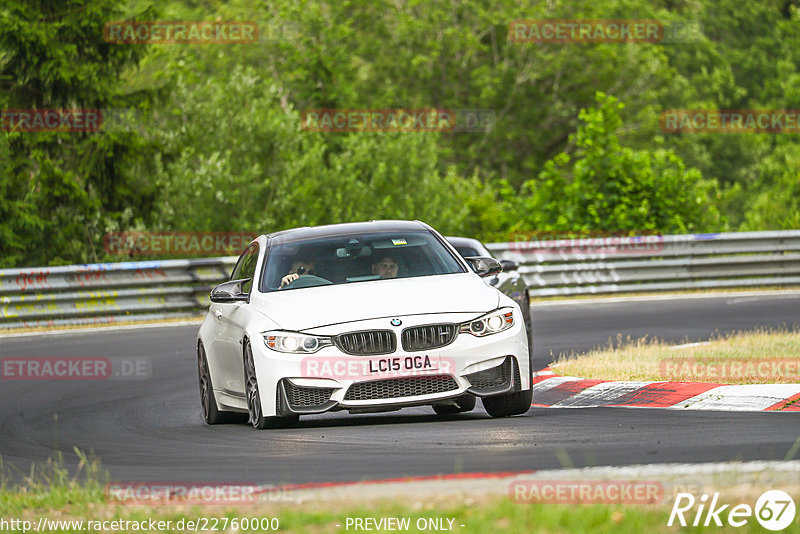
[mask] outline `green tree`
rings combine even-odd
[[[767,0],[744,5],[737,0],[555,0],[527,5],[511,0],[484,3],[441,0],[335,0],[254,2],[247,0],[125,0],[8,0],[0,9],[0,104],[4,107],[138,107],[151,119],[143,131],[94,134],[0,132],[0,255],[4,265],[73,262],[102,258],[100,235],[115,229],[250,230],[378,217],[420,218],[453,232],[502,241],[513,229],[584,227],[665,231],[786,228],[795,224],[794,183],[800,140],[796,135],[703,133],[664,134],[658,116],[665,109],[795,108],[800,91],[800,30],[797,0]],[[312,133],[299,129],[298,112],[323,107],[356,108],[443,107],[493,110],[495,127],[476,132],[440,134]],[[150,6],[157,5],[159,18],[178,20],[256,20],[262,37],[258,43],[230,45],[113,45],[102,42],[102,24],[110,19],[156,17]],[[518,43],[508,39],[508,26],[517,19],[654,19],[695,30],[654,43]],[[626,106],[594,105],[596,90],[617,96]],[[150,98],[155,86],[163,98]]]
[[[661,108],[708,109],[795,109],[800,95],[800,33],[798,3],[792,0],[772,0],[744,3],[733,0],[720,0],[697,2],[663,0],[669,19],[695,24],[697,31],[687,38],[663,47],[673,74],[671,89],[661,100]],[[705,177],[717,179],[724,193],[718,206],[726,216],[730,229],[751,228],[757,219],[765,224],[782,218],[780,214],[763,212],[750,214],[750,210],[762,210],[767,205],[753,202],[766,189],[771,190],[784,182],[786,154],[796,152],[800,146],[800,139],[795,135],[753,134],[749,133],[725,134],[712,133],[668,134],[666,141],[688,166],[697,167]],[[651,120],[643,133],[654,134],[659,126]]]
[[[146,218],[151,211],[154,192],[141,165],[148,146],[135,131],[43,132],[0,131],[0,155],[2,163],[0,190],[3,200],[0,210],[0,262],[3,266],[78,262],[99,259],[103,233],[137,217]],[[0,109],[25,109],[60,108],[96,109],[129,108],[146,102],[145,94],[126,94],[124,71],[135,66],[145,49],[107,44],[102,39],[103,24],[118,15],[115,0],[9,0],[0,9],[0,81],[5,89],[0,95]]]
[[[714,203],[716,192],[715,183],[704,181],[698,169],[687,169],[679,157],[671,150],[660,148],[653,150],[637,150],[621,145],[617,133],[623,125],[620,115],[623,105],[616,98],[598,92],[596,96],[597,107],[581,110],[579,117],[581,124],[570,140],[575,146],[574,154],[562,153],[546,163],[538,177],[525,183],[526,196],[518,203],[523,213],[519,230],[577,230],[686,232],[716,230],[720,222]]]
[[[162,195],[159,203],[163,208],[157,229],[172,230],[238,231],[271,232],[291,227],[384,218],[421,219],[447,231],[456,231],[465,219],[472,190],[452,172],[439,172],[437,133],[317,133],[301,129],[300,114],[287,101],[280,88],[251,68],[238,66],[223,74],[196,80],[190,74],[178,76],[173,95],[176,112],[158,118],[152,134],[161,148],[156,174]]]
[[[783,144],[761,164],[761,182],[754,187],[745,204],[746,209],[740,230],[793,229],[800,229],[800,170],[800,148],[796,145]]]

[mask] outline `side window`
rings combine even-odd
[[[249,278],[249,282],[243,285],[243,290],[246,294],[250,292],[258,258],[258,253],[259,249],[257,243],[253,243],[242,255],[238,261],[231,276],[231,280],[235,280]]]

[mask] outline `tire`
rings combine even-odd
[[[506,394],[482,398],[483,405],[488,414],[493,417],[507,417],[515,415],[521,415],[527,413],[531,406],[533,398],[532,381],[532,366],[529,362],[529,389]]]
[[[532,398],[532,389],[520,391],[508,394],[482,398],[483,405],[489,415],[493,417],[506,417],[525,414],[531,408]]]
[[[248,408],[248,422],[253,425],[256,429],[277,428],[282,428],[290,426],[294,424],[299,420],[299,416],[283,417],[265,417],[262,412],[261,402],[252,350],[249,340],[246,339],[244,343],[244,370],[245,392]]]
[[[198,373],[201,401],[201,406],[204,420],[207,424],[211,425],[231,423],[242,423],[246,421],[246,414],[236,412],[222,411],[218,409],[214,393],[212,380],[210,375],[206,353],[202,343],[199,343],[197,351],[198,355]]]
[[[525,298],[528,305],[525,311],[524,315],[528,344],[528,356],[529,378],[529,384],[532,390],[534,372],[533,371],[534,364],[533,359],[533,349],[532,326],[532,320],[531,316],[528,291],[526,289]]]
[[[452,415],[460,413],[468,412],[474,409],[476,405],[476,397],[472,395],[468,394],[454,399],[455,405],[451,404],[441,405],[433,405],[433,410],[439,415]]]
[[[526,290],[525,297],[525,302],[527,305],[523,310],[523,317],[527,333],[528,338],[529,354],[532,358],[532,321],[530,309],[530,300],[528,292]]]

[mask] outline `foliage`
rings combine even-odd
[[[574,154],[563,153],[548,161],[537,179],[527,181],[523,187],[530,195],[522,199],[521,224],[542,230],[659,231],[681,233],[719,225],[718,216],[713,201],[716,188],[714,183],[703,180],[697,169],[687,169],[680,158],[670,149],[638,150],[622,146],[616,133],[623,126],[619,113],[624,107],[616,98],[597,92],[597,107],[581,110],[579,117],[582,123],[571,140],[575,146]]]
[[[98,258],[97,238],[106,228],[126,224],[134,216],[147,217],[153,210],[154,192],[145,172],[147,145],[135,132],[107,131],[102,133],[2,131],[0,135],[0,189],[3,201],[0,211],[0,265],[47,264],[85,261]],[[111,109],[146,102],[145,95],[127,95],[120,75],[126,68],[135,66],[144,49],[114,47],[101,40],[103,24],[116,14],[115,0],[62,0],[28,1],[17,0],[6,3],[0,11],[0,77],[6,89],[0,96],[0,109],[72,108],[77,109]]]
[[[736,0],[609,0],[605,2],[554,0],[529,6],[506,0],[491,3],[408,0],[363,0],[253,3],[247,0],[125,0],[9,0],[0,9],[0,108],[68,107],[123,108],[139,112],[137,128],[90,133],[0,131],[0,261],[6,266],[103,260],[103,234],[113,230],[267,231],[288,227],[375,218],[420,218],[448,233],[502,241],[515,231],[603,229],[678,232],[798,227],[799,141],[793,134],[664,133],[658,115],[666,109],[792,109],[800,97],[800,28],[796,0],[766,0],[743,5]],[[404,108],[486,109],[495,124],[479,131],[445,133],[315,133],[300,128],[300,113],[311,108]],[[101,40],[103,23],[126,18],[180,20],[254,20],[260,28],[260,41],[253,44],[196,44],[116,45]],[[510,22],[522,19],[655,19],[665,23],[666,39],[652,43],[522,43],[507,39]]]
[[[467,213],[461,202],[452,202],[463,195],[458,177],[452,172],[437,170],[437,141],[434,134],[372,133],[337,134],[335,149],[326,141],[325,134],[301,130],[299,113],[290,106],[274,83],[263,79],[251,68],[236,67],[224,76],[212,76],[192,85],[183,77],[178,78],[174,95],[180,106],[155,129],[154,135],[164,152],[158,163],[157,177],[163,191],[164,209],[158,229],[175,230],[233,230],[267,232],[299,226],[373,219],[420,219],[435,223],[444,230],[457,228]]]

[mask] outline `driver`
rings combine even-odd
[[[291,267],[288,274],[281,279],[281,288],[296,280],[303,274],[314,274],[315,265],[313,261],[303,260],[296,260]]]

